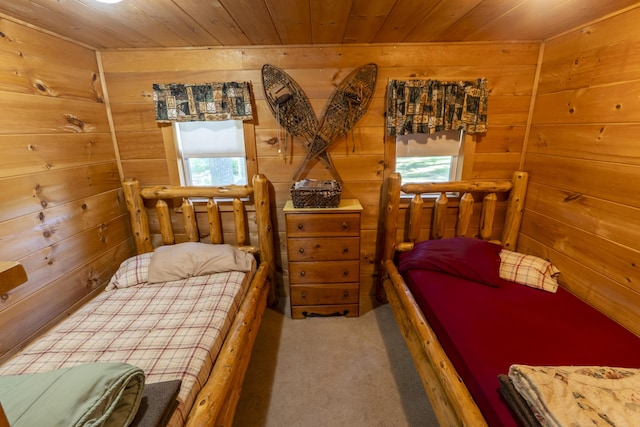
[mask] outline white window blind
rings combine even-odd
[[[183,158],[205,157],[203,158],[222,157],[245,157],[243,126],[242,121],[236,120],[226,120],[224,121],[188,122],[176,122],[175,125],[177,129],[176,136],[178,139]]]
[[[437,156],[459,156],[460,146],[462,138],[462,131],[455,131],[444,131],[433,134],[414,134],[400,135],[396,137],[396,157],[414,157]]]

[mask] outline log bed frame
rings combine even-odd
[[[255,175],[251,186],[199,187],[159,186],[142,188],[137,180],[125,180],[123,184],[125,199],[129,210],[136,251],[140,254],[153,251],[152,239],[145,200],[154,200],[163,244],[174,244],[176,240],[167,199],[183,200],[181,207],[187,241],[199,241],[200,237],[193,203],[190,198],[207,199],[207,217],[209,228],[209,239],[212,244],[223,243],[223,232],[217,198],[231,199],[236,240],[232,244],[243,250],[259,255],[259,266],[221,349],[208,380],[199,393],[191,409],[186,422],[186,426],[231,426],[255,339],[267,302],[273,303],[277,298],[277,288],[274,282],[275,272],[274,243],[268,180],[262,175]],[[254,206],[259,246],[247,245],[247,210],[252,202]]]
[[[478,237],[485,240],[494,240],[494,221],[497,217],[498,193],[508,194],[503,229],[499,241],[506,249],[515,250],[521,221],[528,178],[528,173],[519,171],[514,173],[512,180],[482,181],[462,181],[442,183],[401,184],[401,176],[395,172],[388,179],[383,193],[384,223],[383,249],[377,293],[379,299],[388,301],[411,354],[436,417],[442,426],[488,426],[484,418],[468,390],[453,366],[393,262],[395,251],[409,251],[419,239],[422,219],[423,207],[433,208],[430,238],[435,239],[445,237],[447,210],[456,208],[446,195],[453,192],[461,194],[457,210],[456,236]],[[401,192],[413,196],[409,203],[405,236],[397,236],[401,197]],[[478,236],[469,236],[474,202],[473,193],[483,193]],[[433,205],[425,206],[422,194],[438,194]]]

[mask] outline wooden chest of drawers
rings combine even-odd
[[[286,220],[287,248],[289,267],[291,311],[293,318],[304,318],[310,316],[321,316],[342,315],[354,317],[359,315],[360,247],[360,219],[362,207],[356,199],[344,199],[337,208],[294,208],[290,200],[285,206],[284,211]]]

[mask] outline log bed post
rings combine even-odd
[[[141,254],[153,251],[151,240],[147,215],[140,189],[140,183],[136,180],[125,180],[123,183],[123,189],[126,202],[130,214],[130,218],[135,245],[137,254]]]
[[[278,291],[275,280],[275,262],[274,243],[273,228],[271,218],[271,210],[269,192],[269,182],[264,175],[258,174],[253,177],[253,184],[256,203],[255,209],[258,234],[260,245],[260,253],[261,261],[267,261],[269,269],[268,275],[272,285],[269,291],[269,296],[268,301],[270,305],[276,305],[278,298]]]
[[[502,243],[504,248],[510,250],[515,251],[524,209],[525,195],[527,190],[528,176],[528,172],[518,171],[513,174],[512,183],[513,187],[509,195],[504,227],[502,237]]]
[[[393,253],[396,241],[400,197],[401,177],[399,173],[393,173],[387,181],[386,196],[384,199],[384,204],[385,217],[384,228],[385,232],[384,237],[384,246],[383,259],[389,259],[393,257]]]
[[[394,172],[389,177],[384,184],[385,186],[382,196],[382,207],[384,219],[382,240],[383,242],[383,251],[381,255],[381,261],[383,264],[385,260],[393,258],[394,249],[395,249],[400,197],[401,177],[399,173]],[[385,270],[382,264],[378,268],[378,276],[376,284],[376,297],[378,301],[382,303],[386,302],[382,281],[383,279],[382,274]]]

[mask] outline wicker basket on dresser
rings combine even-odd
[[[360,246],[360,219],[362,207],[357,199],[343,199],[337,208],[294,208],[291,200],[286,203],[284,210],[286,220],[287,248],[289,267],[291,312],[293,318],[303,318],[313,316],[326,316],[341,315],[353,317],[359,316]]]

